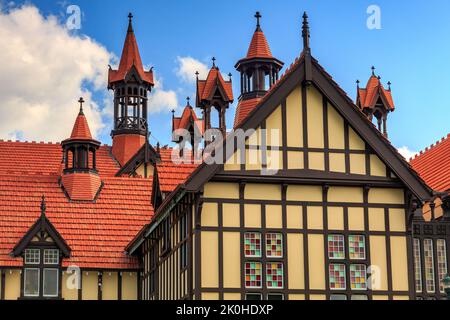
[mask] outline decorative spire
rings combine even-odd
[[[46,202],[45,195],[42,195],[40,207],[41,211],[41,216],[44,217],[45,217],[46,209]]]
[[[212,57],[212,61],[213,63],[212,67],[215,68],[216,68],[216,67],[215,63],[216,59],[215,57]]]
[[[84,115],[83,108],[83,103],[85,102],[83,98],[84,97],[80,97],[80,99],[78,101],[80,105],[79,115]]]
[[[373,65],[371,68],[372,72],[372,76],[375,76],[375,69],[376,69]]]
[[[262,16],[259,11],[257,11],[254,17],[257,19],[256,32],[260,32],[262,31],[260,25],[260,18],[262,18]]]
[[[303,17],[302,29],[303,45],[303,49],[306,50],[310,49],[309,41],[310,39],[310,34],[309,27],[308,16],[306,12],[304,12]]]
[[[133,29],[132,22],[133,16],[134,15],[130,12],[128,16],[129,20],[128,31],[126,32],[130,32],[128,33],[134,32]]]

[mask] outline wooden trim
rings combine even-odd
[[[5,300],[5,295],[6,275],[5,270],[1,269],[0,272],[0,280],[1,282],[0,287],[1,285],[0,292],[0,300]]]

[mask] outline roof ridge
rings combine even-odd
[[[441,138],[441,139],[419,151],[414,157],[410,158],[410,161],[414,160],[426,154],[430,151],[435,149],[435,148],[439,146],[447,140],[449,140],[450,142],[450,133],[445,136]]]
[[[22,140],[15,140],[7,139],[9,140],[1,139],[0,138],[0,143],[18,143],[22,144],[45,145],[58,145],[62,144],[60,142],[44,141],[39,141],[39,142],[32,140],[34,141]]]

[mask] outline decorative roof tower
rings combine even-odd
[[[212,128],[211,121],[211,110],[214,106],[219,114],[219,129],[225,137],[226,129],[226,120],[225,118],[226,110],[233,101],[232,82],[230,73],[228,81],[224,80],[218,68],[215,63],[216,60],[213,56],[212,61],[213,63],[206,80],[199,80],[198,76],[198,72],[196,73],[197,77],[197,89],[196,106],[203,110],[204,131],[208,130]]]
[[[381,81],[381,77],[375,75],[375,67],[372,67],[372,74],[369,79],[365,88],[359,88],[359,80],[357,80],[357,96],[356,105],[366,114],[370,121],[373,121],[374,116],[377,120],[378,129],[386,138],[388,137],[387,128],[387,118],[389,113],[394,111],[395,107],[391,92],[391,83],[388,81],[388,89],[385,89]]]
[[[88,123],[83,111],[83,105],[84,101],[81,97],[78,102],[80,103],[80,109],[73,128],[70,138],[65,140],[61,143],[63,151],[63,168],[61,179],[61,184],[68,197],[72,200],[81,201],[93,201],[99,192],[102,183],[97,171],[96,162],[96,152],[100,146],[100,142],[93,139],[89,127]]]
[[[113,70],[110,66],[108,77],[108,89],[114,90],[114,127],[111,133],[113,140],[112,152],[121,165],[124,165],[140,148],[146,141],[146,137],[148,133],[147,108],[148,93],[154,85],[152,70],[145,71],[141,59],[132,24],[133,15],[129,13],[129,23],[121,58],[118,70]]]
[[[278,80],[279,72],[282,68],[284,63],[272,56],[272,54],[266,38],[261,28],[260,24],[261,14],[257,11],[255,15],[256,21],[256,29],[253,35],[246,57],[238,61],[235,67],[240,73],[241,88],[241,93],[235,117],[234,126],[238,126],[241,121],[249,114],[274,83]]]

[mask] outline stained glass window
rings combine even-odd
[[[262,264],[259,262],[246,262],[245,265],[245,284],[246,288],[261,288],[262,286]]]
[[[350,265],[350,279],[351,289],[354,290],[366,290],[367,288],[367,282],[366,265],[355,264],[354,265]]]
[[[266,256],[269,258],[281,258],[283,255],[283,251],[282,234],[276,233],[269,233],[267,234],[266,235]]]
[[[341,264],[330,264],[329,267],[329,279],[330,289],[333,290],[345,290],[346,288],[346,276],[345,265]]]
[[[278,289],[283,288],[283,264],[279,262],[270,262],[266,264],[266,280],[267,288],[270,289]]]
[[[350,259],[355,260],[365,260],[366,258],[365,237],[361,235],[350,235],[349,238],[349,255]]]
[[[328,255],[330,259],[345,259],[344,237],[343,235],[342,235],[329,235],[328,238]]]
[[[420,240],[418,239],[414,239],[413,243],[414,263],[415,283],[415,288],[416,292],[422,292],[422,274],[421,257],[420,244]]]
[[[261,257],[261,234],[256,232],[247,232],[249,233],[245,233],[245,256],[248,257],[255,257],[257,258]]]
[[[440,291],[441,293],[445,293],[442,281],[447,274],[447,269],[446,248],[446,243],[444,239],[438,239],[436,244],[437,246],[437,256],[438,270],[438,274],[440,282],[439,284],[440,286]]]
[[[431,239],[425,239],[424,242],[424,249],[425,273],[426,289],[428,293],[434,293],[435,291],[435,276],[434,269],[433,248],[433,243]]]

